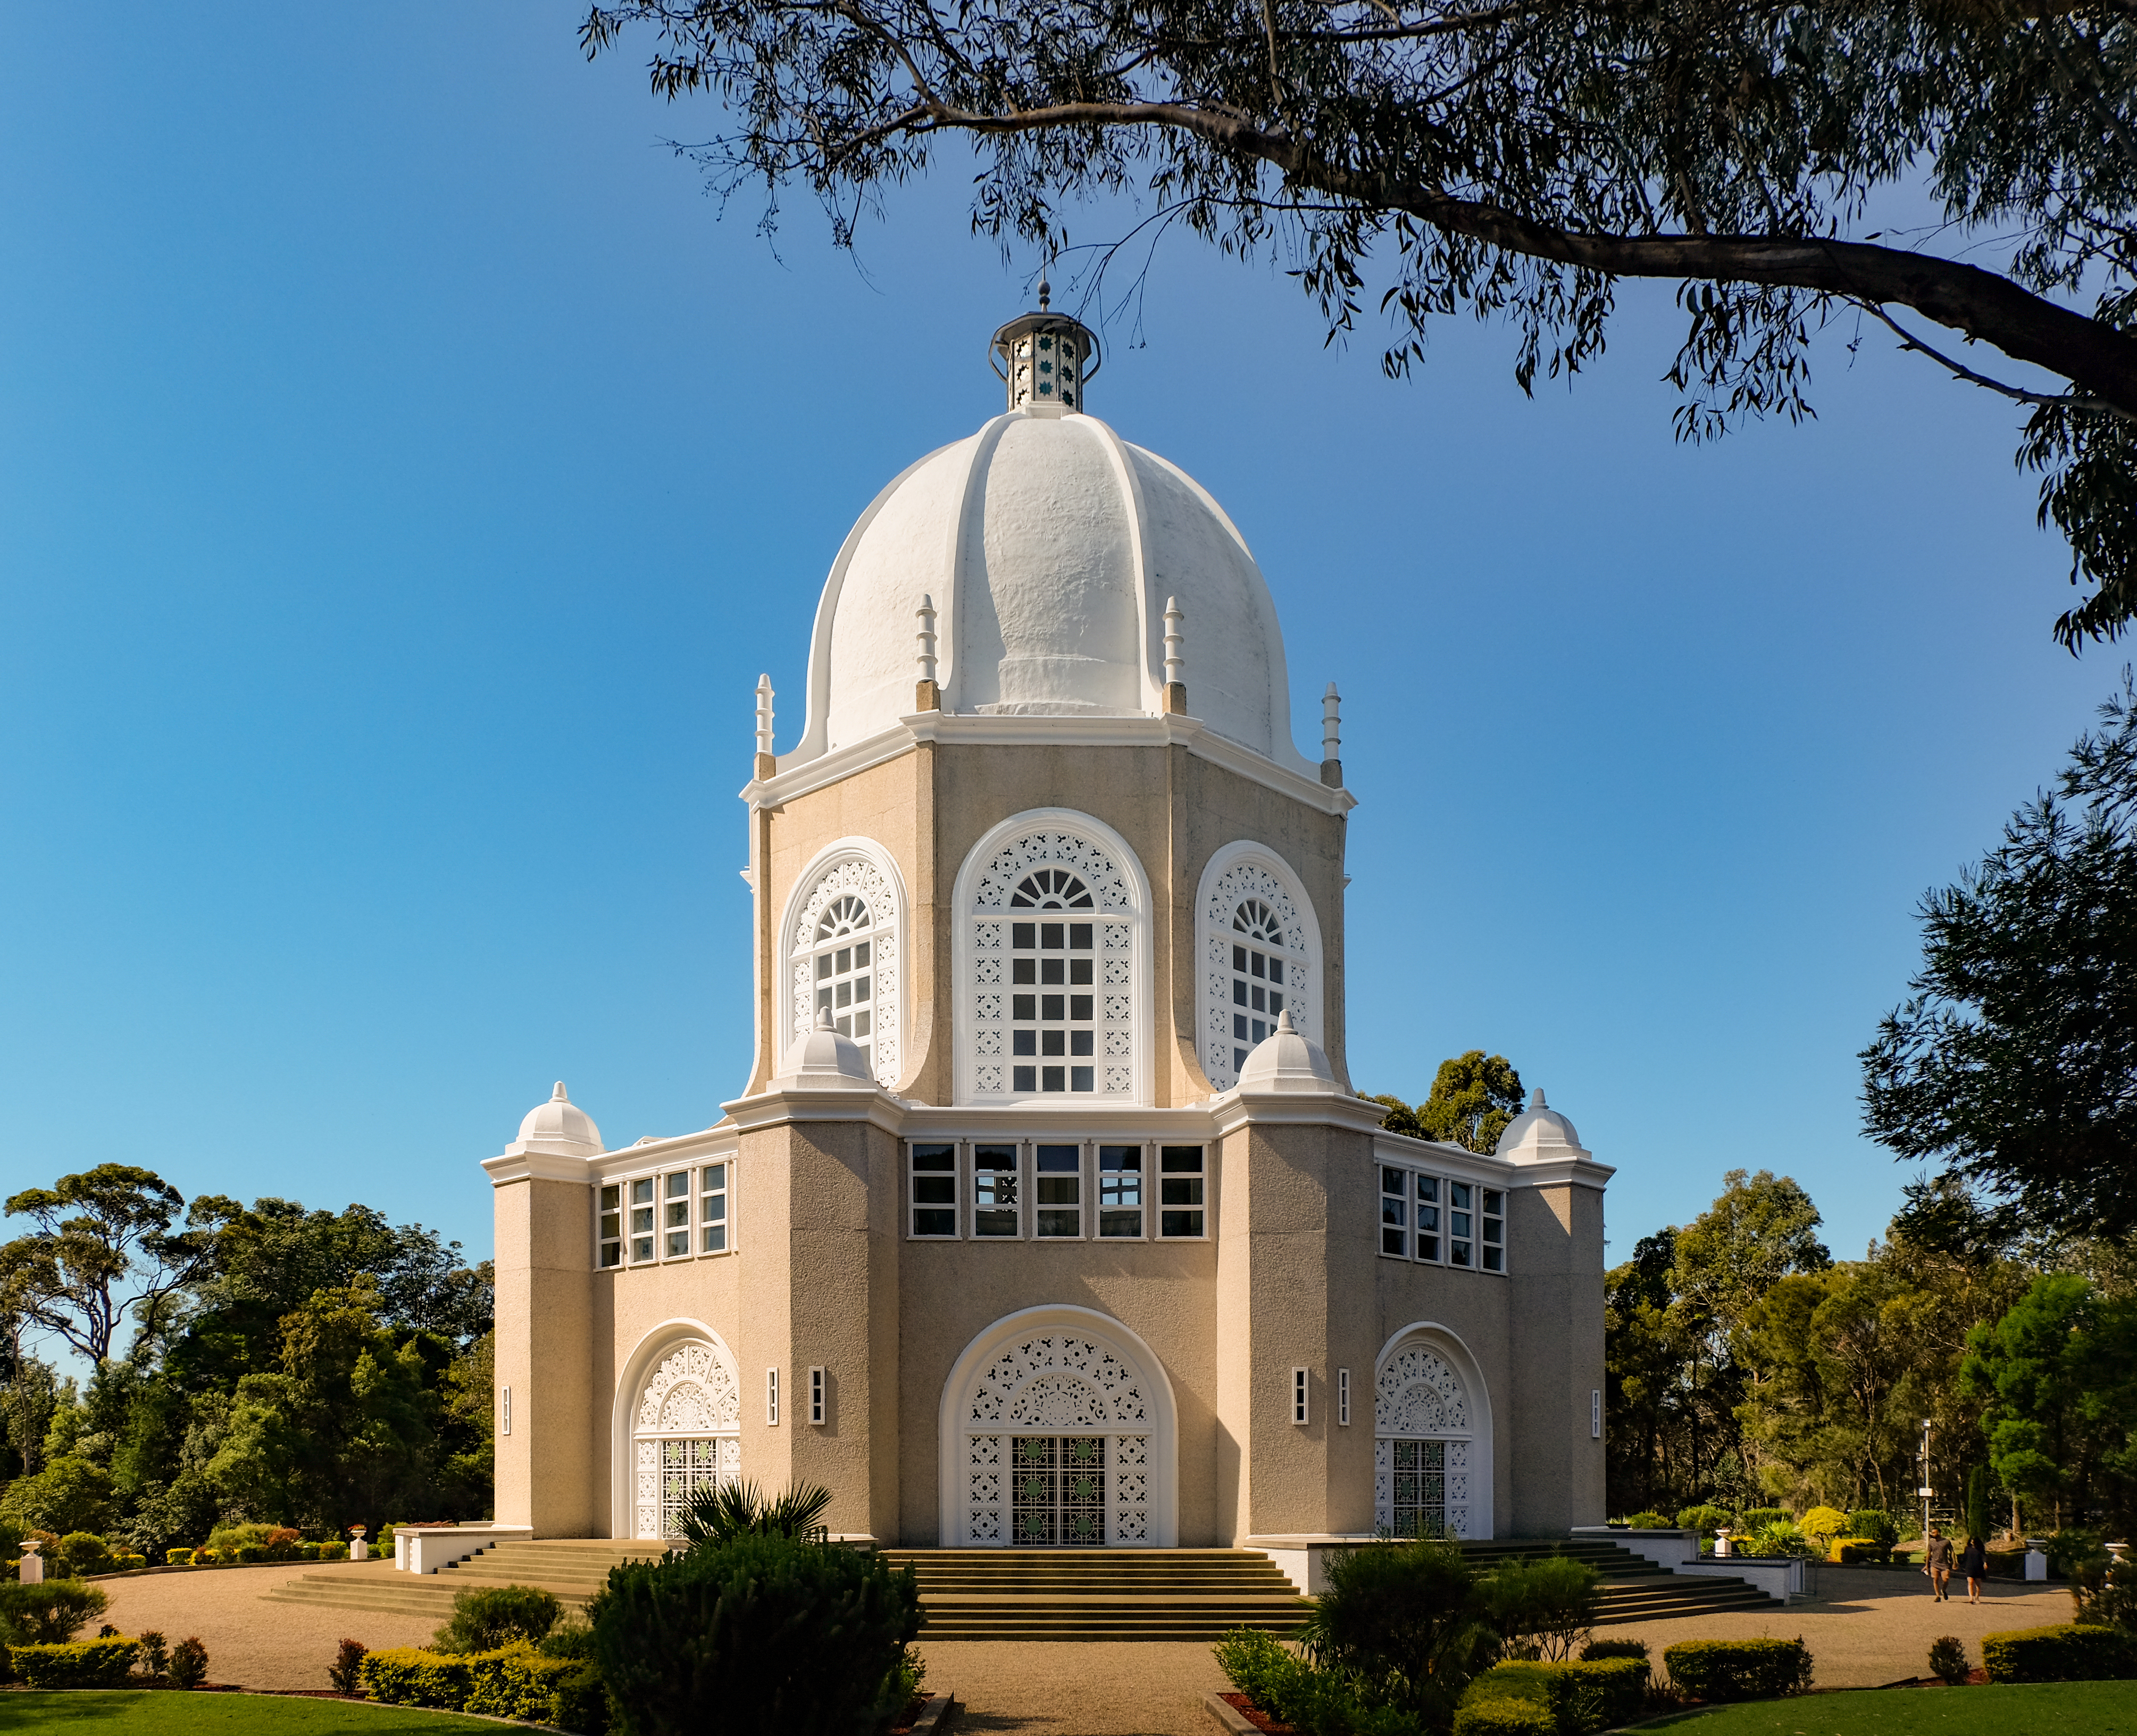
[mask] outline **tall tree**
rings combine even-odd
[[[31,1218],[35,1230],[0,1247],[0,1311],[55,1334],[97,1364],[110,1354],[114,1335],[130,1311],[142,1326],[153,1331],[168,1299],[209,1269],[215,1252],[215,1211],[197,1204],[191,1228],[174,1228],[184,1202],[181,1194],[152,1171],[135,1166],[106,1163],[82,1174],[62,1177],[53,1188],[26,1189],[6,1199],[7,1213]]]
[[[1500,1135],[1523,1106],[1524,1092],[1517,1071],[1502,1055],[1487,1057],[1482,1050],[1472,1050],[1441,1063],[1427,1101],[1419,1107],[1416,1116],[1426,1138],[1460,1145],[1469,1150],[1487,1155],[1496,1151]]]
[[[2125,0],[2071,0],[2052,11],[1843,0],[1811,13],[1775,0],[1152,0],[1132,8],[1086,0],[616,0],[592,7],[581,35],[590,56],[646,30],[656,93],[707,93],[722,103],[728,129],[697,152],[718,192],[800,183],[824,203],[840,243],[891,187],[930,168],[949,139],[976,158],[971,221],[982,233],[1051,253],[1065,237],[1064,203],[1144,194],[1136,221],[1182,226],[1239,256],[1280,253],[1336,334],[1353,329],[1372,297],[1393,326],[1383,365],[1397,375],[1423,362],[1434,315],[1505,315],[1516,331],[1516,379],[1575,372],[1601,352],[1621,279],[1674,280],[1687,323],[1674,369],[1681,436],[1708,437],[1745,415],[1804,416],[1811,332],[1835,316],[1882,322],[1901,348],[2032,408],[2019,455],[2042,474],[2041,513],[2067,537],[2085,597],[2055,627],[2066,644],[2120,632],[2137,610],[2137,70]],[[1893,189],[1927,195],[1940,220],[1918,237],[1862,229],[1866,208]],[[1932,343],[1925,321],[2048,374],[2046,391]]]
[[[1876,1040],[1862,1052],[1866,1128],[1903,1160],[1934,1160],[2008,1206],[2002,1228],[2023,1220],[2052,1234],[2126,1238],[2137,1230],[2137,687],[2125,669],[2123,691],[2100,708],[2105,727],[2079,740],[2061,777],[2061,790],[2022,807],[2006,827],[2003,843],[1957,883],[1923,900],[1924,961],[1906,1003],[1882,1020]]]

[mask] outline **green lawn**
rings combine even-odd
[[[1667,1724],[1671,1736],[2137,1736],[2137,1681],[2038,1685],[1993,1685],[1953,1689],[1867,1690],[1742,1704],[1689,1715]]]
[[[125,1691],[0,1692],[0,1732],[76,1730],[80,1736],[449,1736],[452,1733],[483,1733],[483,1736],[500,1736],[500,1724],[453,1714],[343,1701],[236,1694]]]

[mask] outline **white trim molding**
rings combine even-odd
[[[1438,1322],[1419,1321],[1399,1330],[1383,1345],[1374,1366],[1375,1524],[1385,1525],[1392,1517],[1393,1443],[1404,1440],[1439,1440],[1448,1444],[1446,1509],[1462,1516],[1453,1523],[1458,1535],[1468,1540],[1489,1539],[1494,1534],[1494,1429],[1491,1398],[1481,1366],[1458,1334]],[[1429,1419],[1413,1413],[1411,1388],[1429,1385],[1445,1399],[1444,1379],[1434,1384],[1434,1364],[1458,1385],[1458,1409],[1446,1406]],[[1452,1462],[1458,1447],[1463,1463]]]
[[[976,844],[960,866],[953,889],[952,980],[955,985],[953,1101],[959,1106],[1148,1106],[1151,1097],[1151,887],[1137,854],[1116,830],[1087,814],[1063,808],[1029,810],[995,825]],[[1026,872],[1051,866],[1073,873],[1089,889],[1088,916],[1095,929],[1094,1088],[1088,1093],[1019,1092],[1013,1088],[1010,968],[1012,901]],[[1084,912],[1034,911],[1032,917],[1080,916]]]
[[[1177,1416],[1174,1391],[1161,1360],[1141,1336],[1113,1316],[1070,1304],[1024,1309],[1000,1319],[978,1334],[957,1359],[945,1381],[938,1417],[940,1542],[942,1547],[1006,1547],[1010,1541],[1010,1455],[1019,1436],[1101,1436],[1106,1440],[1107,1545],[1119,1547],[1172,1547],[1177,1538]]]
[[[794,882],[778,930],[779,1009],[778,1075],[790,1072],[790,1053],[815,1028],[815,991],[807,962],[819,948],[814,930],[834,899],[858,897],[869,908],[869,933],[863,937],[873,943],[872,1053],[876,1078],[887,1089],[895,1087],[903,1065],[904,1028],[904,946],[908,902],[902,875],[891,853],[871,839],[845,837],[819,851]]]
[[[1234,932],[1234,918],[1244,901],[1258,898],[1273,912],[1281,930],[1288,971],[1303,971],[1286,982],[1283,1002],[1300,1033],[1317,1043],[1322,1041],[1325,980],[1322,936],[1317,917],[1299,876],[1278,852],[1263,844],[1242,839],[1215,852],[1202,872],[1195,899],[1195,953],[1200,1065],[1213,1087],[1221,1093],[1237,1083],[1236,1048],[1254,1047],[1253,1040],[1234,1041],[1234,1019],[1253,1016],[1246,1007],[1234,1008],[1231,949],[1247,937]],[[1275,1015],[1265,1013],[1265,1021],[1273,1028]]]

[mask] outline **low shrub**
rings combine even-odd
[[[1817,1552],[1813,1545],[1794,1524],[1784,1521],[1764,1524],[1743,1540],[1740,1553],[1763,1557],[1813,1557]]]
[[[208,1545],[221,1553],[225,1559],[232,1559],[237,1550],[248,1544],[259,1546],[263,1552],[260,1559],[295,1559],[295,1547],[301,1535],[295,1528],[259,1523],[246,1523],[235,1525],[220,1524],[214,1528],[207,1540]]]
[[[317,1561],[321,1546],[317,1541],[307,1541],[296,1544],[296,1553],[298,1559],[309,1561]]]
[[[321,1543],[318,1547],[318,1559],[324,1561],[337,1561],[348,1559],[349,1554],[349,1545],[346,1541],[329,1540]]]
[[[663,1736],[700,1728],[705,1704],[719,1704],[734,1729],[780,1728],[797,1736],[846,1731],[896,1709],[883,1704],[890,1671],[921,1623],[917,1579],[910,1568],[895,1569],[879,1555],[787,1537],[749,1534],[718,1544],[696,1545],[660,1561],[630,1563],[615,1568],[590,1609],[600,1671],[626,1724],[640,1736]]]
[[[1687,1696],[1713,1703],[1777,1698],[1804,1691],[1812,1685],[1813,1661],[1801,1638],[1793,1641],[1770,1639],[1681,1641],[1667,1648],[1663,1656],[1672,1684]]]
[[[1647,1511],[1631,1515],[1623,1523],[1630,1528],[1637,1529],[1676,1529],[1675,1521],[1667,1516],[1658,1513]]]
[[[1561,1663],[1503,1661],[1475,1679],[1463,1695],[1462,1705],[1465,1709],[1504,1699],[1524,1701],[1544,1709],[1547,1728],[1567,1736],[1584,1736],[1637,1720],[1644,1709],[1650,1674],[1644,1658],[1619,1657],[1590,1661]],[[1456,1729],[1463,1729],[1458,1713]]]
[[[537,1645],[536,1649],[544,1656],[591,1662],[595,1656],[593,1629],[584,1619],[567,1619],[560,1621]]]
[[[2075,1624],[2061,1624],[2038,1628],[1989,1634],[1982,1640],[1984,1665],[1992,1682],[2039,1682],[2130,1679],[2137,1676],[2137,1638],[2119,1628]]]
[[[1320,1669],[1265,1633],[1239,1630],[1230,1634],[1215,1649],[1217,1660],[1236,1690],[1250,1699],[1259,1711],[1306,1736],[1419,1736],[1424,1726],[1414,1715],[1392,1705],[1366,1705],[1360,1696],[1358,1682],[1346,1671]]]
[[[1844,1534],[1849,1529],[1847,1515],[1833,1508],[1821,1505],[1808,1510],[1797,1522],[1799,1529],[1807,1536],[1829,1542],[1832,1539]]]
[[[166,1564],[181,1566],[193,1564],[197,1552],[192,1549],[183,1548],[173,1548],[166,1551]]]
[[[1899,1541],[1899,1526],[1890,1515],[1882,1510],[1857,1510],[1847,1515],[1846,1528],[1851,1536],[1865,1539],[1889,1549]]]
[[[249,1564],[264,1562],[268,1559],[267,1546],[256,1542],[241,1543],[229,1552],[231,1558],[238,1563]]]
[[[1550,1556],[1526,1561],[1508,1559],[1481,1578],[1477,1587],[1485,1617],[1510,1646],[1555,1661],[1569,1658],[1592,1626],[1601,1602],[1601,1575],[1584,1563],[1565,1556]]]
[[[579,1661],[557,1679],[548,1723],[576,1736],[605,1736],[611,1726],[612,1706],[597,1667],[589,1661]]]
[[[188,1690],[197,1688],[206,1680],[209,1661],[208,1654],[202,1641],[196,1636],[183,1641],[172,1649],[168,1671],[168,1679],[174,1688]]]
[[[1741,1516],[1740,1529],[1754,1532],[1777,1524],[1794,1524],[1794,1516],[1785,1508],[1769,1507],[1746,1510]]]
[[[223,1552],[211,1547],[202,1547],[192,1552],[193,1563],[198,1565],[216,1565],[223,1559]]]
[[[335,1661],[327,1667],[330,1684],[338,1693],[351,1697],[359,1697],[363,1692],[360,1666],[368,1654],[368,1648],[355,1640],[344,1638],[340,1643]]]
[[[598,1673],[578,1660],[547,1658],[523,1641],[484,1653],[451,1654],[406,1648],[368,1652],[357,1668],[365,1695],[378,1703],[476,1714],[553,1725],[596,1735],[606,1724],[606,1702],[581,1678],[591,1675],[598,1689]],[[595,1703],[598,1701],[601,1723],[589,1727]]]
[[[169,1661],[168,1645],[164,1634],[158,1631],[148,1630],[138,1636],[140,1650],[140,1667],[150,1678],[161,1678],[167,1674]]]
[[[31,1689],[115,1688],[123,1685],[132,1670],[139,1646],[135,1640],[117,1636],[76,1642],[16,1644],[8,1647],[12,1670]]]
[[[545,1638],[562,1615],[562,1604],[554,1594],[536,1587],[519,1584],[465,1589],[455,1597],[451,1620],[437,1630],[431,1641],[431,1650],[443,1653],[475,1654],[494,1651],[516,1639],[532,1645]]]
[[[1549,1707],[1527,1700],[1498,1698],[1464,1704],[1456,1713],[1452,1729],[1454,1736],[1557,1736],[1558,1724]]]
[[[1604,1639],[1591,1641],[1583,1648],[1580,1656],[1581,1661],[1594,1661],[1623,1658],[1637,1659],[1644,1664],[1648,1661],[1649,1651],[1646,1642],[1633,1639]]]
[[[1950,1685],[1963,1685],[1971,1673],[1971,1665],[1964,1641],[1954,1636],[1944,1636],[1933,1641],[1928,1654],[1929,1673]]]
[[[146,1555],[138,1553],[127,1553],[114,1555],[110,1558],[106,1571],[127,1571],[139,1570],[148,1566]]]
[[[113,1553],[104,1537],[85,1530],[67,1534],[61,1539],[53,1562],[56,1572],[65,1577],[76,1578],[106,1570]]]
[[[1843,1565],[1868,1563],[1889,1563],[1891,1555],[1891,1545],[1868,1538],[1850,1537],[1833,1539],[1830,1544],[1827,1559]]]
[[[0,1642],[56,1644],[70,1641],[83,1626],[106,1612],[109,1599],[102,1589],[69,1579],[25,1584],[19,1582],[0,1585]]]
[[[1704,1535],[1711,1535],[1722,1529],[1733,1525],[1733,1516],[1726,1510],[1711,1505],[1696,1505],[1681,1510],[1677,1516],[1677,1528],[1687,1529],[1696,1529]]]

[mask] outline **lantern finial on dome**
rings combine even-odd
[[[1039,311],[1022,315],[1001,327],[992,338],[991,358],[995,372],[1006,382],[1008,410],[1080,411],[1084,408],[1083,389],[1088,377],[1098,371],[1101,358],[1097,338],[1088,328],[1071,316],[1049,313],[1050,286],[1043,274],[1039,286]]]

